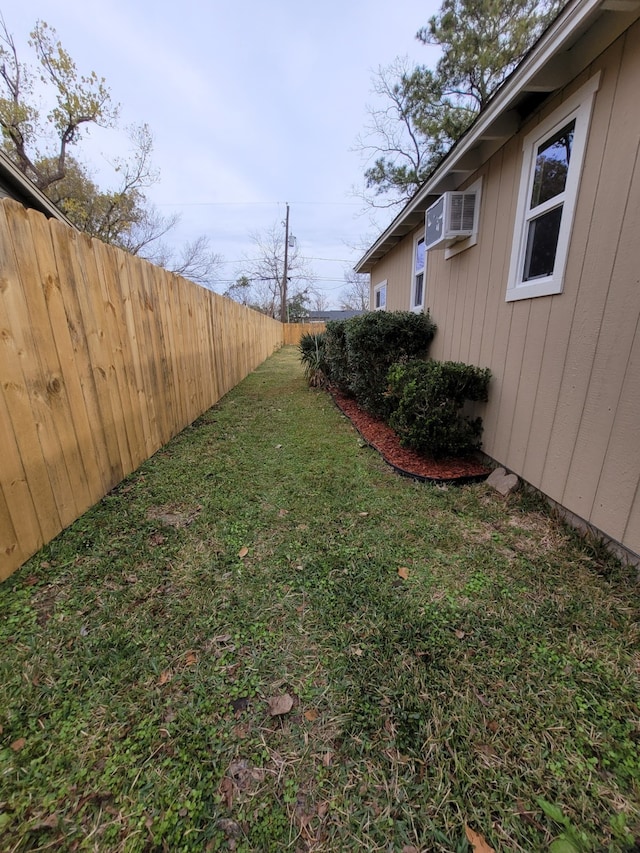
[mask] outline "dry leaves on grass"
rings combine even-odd
[[[409,576],[409,569],[406,567],[400,567],[397,571],[398,576],[404,580],[407,580]]]
[[[248,555],[249,551],[248,547],[244,546],[243,546],[238,553],[238,558],[243,559]]]
[[[470,828],[469,826],[465,824],[465,834],[474,852],[475,853],[495,853],[494,849],[489,845],[484,837]]]
[[[269,712],[271,716],[280,716],[288,713],[293,708],[293,698],[288,694],[284,694],[279,696],[269,697],[267,701],[269,708]]]

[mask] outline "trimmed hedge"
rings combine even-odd
[[[325,343],[325,355],[329,381],[337,386],[342,392],[353,396],[362,407],[373,415],[387,419],[393,409],[388,396],[388,371],[392,364],[426,357],[437,328],[428,313],[398,312],[379,311],[367,313],[346,321],[334,321],[327,323]]]
[[[491,375],[489,370],[457,362],[415,361],[410,363],[393,365],[387,374],[393,407],[388,423],[400,436],[402,445],[427,453],[436,458],[447,456],[464,456],[479,448],[483,422],[480,417],[473,419],[463,415],[461,410],[466,401],[488,401],[488,387]]]

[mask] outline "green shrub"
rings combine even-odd
[[[345,394],[351,394],[351,376],[348,363],[346,339],[346,328],[349,321],[328,321],[326,324],[324,350],[327,380]]]
[[[325,384],[326,380],[325,345],[326,343],[324,331],[317,333],[306,333],[302,335],[298,348],[300,352],[300,357],[304,370],[305,377],[311,386],[316,387],[321,387]]]
[[[386,418],[390,412],[390,403],[387,396],[387,376],[390,366],[394,363],[427,356],[436,328],[429,315],[410,312],[391,312],[379,311],[364,314],[343,322],[331,322],[327,324],[327,344],[325,352],[329,373],[329,378],[340,390],[353,396],[364,409],[379,417]]]
[[[482,423],[480,416],[472,420],[461,412],[466,401],[486,401],[491,374],[489,370],[456,362],[414,361],[409,363],[393,365],[388,374],[391,401],[395,404],[388,422],[400,437],[403,445],[431,455],[435,457],[467,455],[480,447]]]

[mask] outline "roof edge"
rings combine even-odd
[[[49,218],[55,218],[78,231],[76,227],[61,211],[28,177],[23,174],[5,152],[0,149],[0,167],[6,176],[8,188],[16,191],[18,196],[17,200],[21,202],[28,201],[32,207],[42,213]]]
[[[517,119],[513,114],[518,98],[528,93],[538,93],[544,99],[574,79],[581,70],[578,56],[572,62],[552,63],[553,59],[573,45],[596,21],[604,11],[617,14],[622,27],[612,27],[609,45],[630,24],[624,23],[631,14],[636,16],[640,8],[640,0],[574,0],[566,5],[530,49],[526,55],[496,91],[487,105],[478,115],[469,129],[453,146],[418,190],[354,266],[356,273],[368,272],[405,236],[419,224],[418,213],[421,217],[428,206],[447,190],[456,189],[471,175],[476,172],[505,142],[519,130]],[[490,141],[485,155],[477,156],[478,152],[473,150],[484,140]]]

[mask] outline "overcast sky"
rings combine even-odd
[[[437,60],[437,49],[419,44],[414,35],[439,8],[436,0],[325,0],[314,2],[238,0],[108,0],[32,0],[20,3],[15,0],[1,8],[7,26],[26,60],[28,33],[37,19],[51,24],[81,73],[93,70],[106,79],[114,100],[122,105],[121,124],[148,122],[154,137],[154,161],[162,178],[147,194],[163,213],[179,212],[182,218],[173,240],[178,243],[205,233],[226,262],[220,276],[233,280],[241,270],[241,258],[254,255],[250,235],[284,219],[286,201],[290,203],[290,228],[318,277],[318,284],[337,308],[344,272],[361,256],[364,242],[376,236],[360,201],[351,194],[354,187],[362,186],[363,160],[352,148],[367,122],[366,105],[376,102],[371,92],[373,71],[400,56],[431,65]],[[94,132],[84,160],[99,168],[123,150],[124,134]],[[378,215],[380,228],[389,223],[389,212]]]

